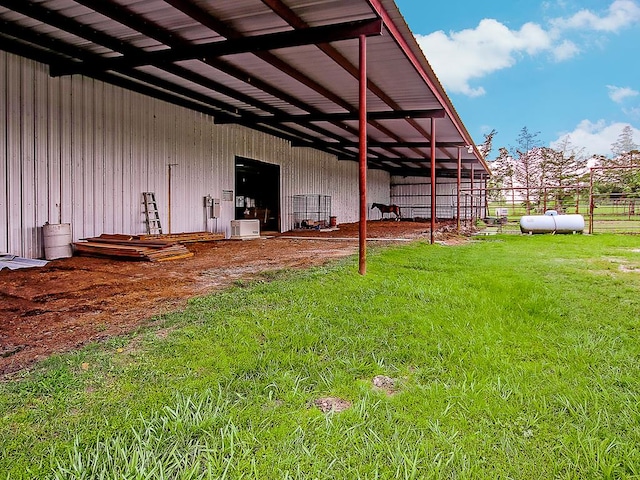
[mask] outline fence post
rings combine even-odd
[[[594,169],[592,167],[590,170],[590,179],[589,202],[589,231],[588,229],[589,234],[593,234],[593,215],[594,211],[593,188],[593,173]]]

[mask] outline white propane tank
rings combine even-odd
[[[582,233],[585,227],[584,217],[578,214],[558,215],[541,215],[523,216],[520,220],[520,228],[522,233],[534,234],[543,233]]]

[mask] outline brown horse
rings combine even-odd
[[[388,205],[377,203],[373,203],[370,209],[378,208],[382,215],[381,221],[384,217],[384,213],[389,213],[387,214],[393,213],[395,216],[395,220],[398,221],[402,218],[400,208],[396,205]]]

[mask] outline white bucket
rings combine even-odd
[[[72,239],[71,228],[71,224],[66,223],[64,224],[45,224],[43,227],[43,239],[45,255],[45,260],[52,260],[62,258],[67,258],[72,256],[72,249],[71,245]]]

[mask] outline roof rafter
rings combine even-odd
[[[142,18],[126,7],[116,4],[109,0],[75,0],[76,2],[165,45],[170,47],[183,48],[192,45],[179,36],[160,27]],[[281,110],[266,103],[236,91],[218,82],[180,66],[171,64],[158,67],[172,74],[186,79],[194,83],[272,114],[281,114]],[[202,59],[204,63],[275,97],[302,110],[310,111],[311,109],[306,103],[234,66],[218,58]],[[189,13],[197,16],[196,21],[208,20],[214,25],[223,28],[226,34],[231,29],[194,5],[176,0],[179,5],[183,4]],[[236,123],[249,126],[256,126],[253,113],[246,113],[239,109],[234,109],[236,114],[232,117],[234,121],[229,121],[228,117],[216,117],[226,123]],[[341,136],[320,127],[312,127],[311,130],[328,137],[338,140]],[[358,135],[355,129],[344,128],[351,134]],[[238,33],[233,38],[242,38]]]
[[[369,36],[380,35],[382,30],[382,22],[378,17],[374,19],[342,23],[309,28],[302,30],[294,30],[206,43],[204,44],[177,46],[164,50],[150,52],[142,51],[136,54],[127,54],[119,58],[101,59],[97,62],[84,62],[76,67],[68,68],[52,68],[52,76],[70,75],[77,73],[84,73],[86,69],[97,71],[118,70],[148,65],[158,66],[186,60],[200,60],[204,61],[217,57],[245,53],[252,53],[290,47],[315,44],[321,41],[337,41],[357,38],[361,35]]]
[[[285,139],[293,144],[318,149],[349,161],[357,158],[357,105],[354,97],[359,68],[353,44],[308,40],[313,47],[276,51],[310,32],[317,32],[330,21],[356,20],[362,24],[374,16],[384,35],[370,44],[372,51],[380,54],[382,63],[374,68],[366,83],[375,112],[368,112],[368,162],[371,168],[382,168],[391,172],[406,171],[419,176],[432,166],[443,171],[455,170],[460,148],[464,148],[463,169],[469,169],[469,162],[484,172],[488,167],[477,150],[467,152],[470,137],[453,106],[414,41],[395,4],[382,0],[353,0],[353,4],[323,0],[309,4],[304,0],[244,0],[249,7],[239,16],[235,0],[150,0],[146,2],[111,0],[0,0],[0,44],[0,48],[48,64],[52,73],[77,73],[213,116],[216,123],[235,123]],[[276,35],[275,44],[267,45],[269,35]],[[440,119],[430,127],[424,118]],[[406,80],[397,84],[397,74],[406,75]],[[431,138],[431,132],[437,126],[438,136]],[[326,17],[329,7],[335,15]],[[260,45],[249,45],[257,39]]]
[[[260,0],[288,23],[296,28],[303,28],[308,27],[308,24],[286,5],[280,0]],[[359,77],[359,69],[332,46],[326,43],[321,43],[316,46],[357,80]],[[395,110],[401,110],[401,107],[386,94],[383,89],[370,80],[367,80],[367,88],[390,107]],[[412,127],[426,139],[431,140],[431,134],[425,130],[422,126],[410,117],[407,121]],[[393,139],[394,137],[388,130],[384,132]]]
[[[383,157],[379,156],[373,157],[369,157],[370,160],[375,160],[379,162],[409,163],[426,163],[430,162],[430,158],[396,157]],[[342,161],[346,161],[357,160],[357,159],[351,156],[340,156],[338,159]],[[450,160],[447,158],[441,157],[436,159],[445,163],[450,163]],[[469,165],[474,162],[470,159],[461,161],[462,165],[469,164]]]
[[[184,87],[137,70],[124,71],[125,77],[106,72],[92,72],[86,76],[180,106],[213,116],[214,118],[228,121],[239,112],[229,105]],[[0,35],[0,45],[6,50],[51,65],[67,65],[72,58],[93,60],[97,55],[82,48],[70,45],[63,41],[8,22],[4,31],[22,40],[13,40]],[[69,20],[60,18],[56,12],[51,12],[39,6],[31,5],[25,1],[23,5],[31,18],[47,18],[52,25],[79,36],[92,36],[81,25]],[[233,123],[237,123],[282,138],[291,142],[298,140],[305,135],[294,129],[284,126],[269,127],[260,125],[257,121],[257,115],[251,112],[242,112],[242,118],[233,119]],[[100,41],[107,45],[127,50],[135,48],[125,44],[117,44],[107,35],[100,35]],[[326,148],[315,146],[314,148],[336,155],[345,154],[345,151],[333,146]],[[337,140],[342,138],[338,134],[326,133]],[[40,47],[36,48],[23,43],[23,40]],[[56,54],[46,51],[53,48],[61,54]],[[126,77],[138,80],[133,81]],[[92,37],[87,39],[93,41]],[[277,113],[277,109],[272,110]]]
[[[432,142],[409,142],[405,141],[393,142],[388,142],[372,141],[367,144],[369,148],[413,148],[411,149],[427,148],[431,147]],[[321,144],[335,145],[336,147],[351,148],[358,148],[358,142],[342,141],[338,142],[315,142]],[[436,148],[452,148],[462,146],[457,142],[436,142]],[[293,146],[302,146],[296,144]]]
[[[312,114],[304,115],[277,115],[260,117],[259,123],[267,125],[286,123],[295,123],[299,124],[303,123],[326,122],[349,121],[358,121],[358,117],[357,113],[349,112],[345,113]],[[415,118],[444,118],[445,113],[443,109],[428,109],[426,110],[395,110],[371,112],[367,112],[367,118],[371,120],[391,120]]]
[[[134,69],[125,69],[119,73],[167,91],[162,93],[162,99],[174,104],[197,105],[190,101],[181,102],[181,97],[169,97],[167,92],[175,92],[191,100],[201,102],[220,110],[193,108],[211,115],[226,123],[236,123],[284,138],[292,142],[308,136],[302,132],[285,126],[278,126],[274,129],[258,125],[256,113],[242,110],[193,91],[187,88]],[[80,37],[118,52],[135,55],[139,53],[139,49],[63,16],[26,0],[0,0],[0,5],[7,4],[7,8],[13,8],[23,15],[33,18]],[[168,72],[212,89],[256,107],[275,114],[282,113],[279,109],[272,107],[249,96],[238,92],[189,70],[175,65],[169,65],[162,69]],[[170,36],[175,44],[178,40],[176,36],[170,34],[162,35],[162,29],[155,28],[147,22],[138,22],[133,14],[125,11],[120,13],[121,17],[128,19],[127,24],[131,28],[144,24],[147,31],[165,40]],[[65,42],[58,40],[55,47],[70,57],[95,62],[98,56],[90,52],[74,47],[65,49]],[[108,16],[116,14],[117,8],[107,0],[76,0],[89,8],[100,7],[95,10]],[[98,71],[93,72],[87,71],[85,75],[112,83],[121,77]],[[339,140],[344,137],[318,127],[313,127],[322,135]],[[344,152],[331,145],[327,150],[314,145],[315,148],[337,155]],[[56,62],[48,61],[42,62],[52,65],[66,65],[68,60],[56,56]],[[44,34],[32,35],[33,39],[39,38],[43,44],[53,41]],[[156,88],[145,88],[145,94],[161,98]],[[134,85],[138,82],[128,82],[127,85]]]
[[[168,46],[186,47],[191,44],[178,36],[142,18],[126,7],[116,4],[110,0],[74,0],[84,6]],[[202,59],[204,63],[252,86],[305,111],[318,112],[304,102],[281,90],[218,58],[212,59]],[[242,101],[270,113],[283,113],[278,109],[248,96],[235,91],[221,84],[178,65],[166,65],[158,67],[168,72],[191,81],[235,99]],[[176,8],[181,7],[186,8],[183,12],[201,23],[204,21],[209,23],[208,28],[215,26],[222,28],[225,33],[234,32],[232,38],[237,39],[243,37],[239,33],[210,15],[199,7],[182,0],[164,0]],[[236,120],[226,123],[236,123],[260,129],[253,119],[253,114],[247,114],[239,109],[235,109],[237,114],[233,116]],[[330,138],[341,139],[340,135],[317,126],[313,126],[308,129]],[[345,131],[357,137],[357,130],[347,125],[337,124]],[[271,57],[270,52],[263,52],[256,55]],[[287,64],[281,61],[279,67],[286,68]],[[296,133],[304,138],[308,136],[301,132]],[[336,153],[332,148],[329,153]],[[229,120],[225,116],[222,121]]]
[[[357,112],[357,108],[352,105],[338,95],[281,59],[271,52],[255,52],[256,56],[297,81],[349,112]],[[242,34],[236,30],[230,25],[220,21],[199,6],[186,0],[163,0],[167,3],[225,38],[234,39],[241,38]],[[252,77],[248,73],[232,75],[235,77],[281,99],[287,98],[289,103],[311,113],[324,113],[309,105],[304,104],[299,100],[263,82],[259,88],[257,83],[251,81]],[[333,122],[337,126],[358,138],[357,129],[339,122]],[[370,124],[386,135],[394,138],[394,134],[383,126],[372,120]],[[232,74],[229,70],[225,70],[222,64],[214,68],[219,68],[226,73]],[[218,58],[216,64],[221,63]],[[212,63],[206,62],[213,66]]]

